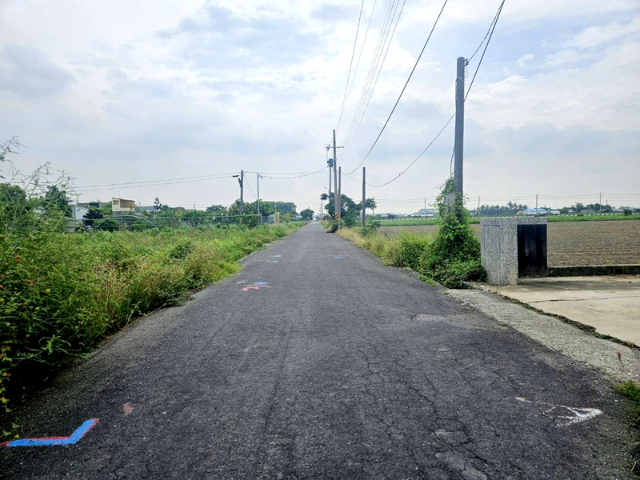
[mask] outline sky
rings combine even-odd
[[[73,176],[77,201],[122,197],[150,206],[157,196],[164,205],[203,209],[212,204],[230,204],[240,196],[235,173],[246,170],[245,200],[255,201],[257,172],[261,172],[260,197],[265,200],[294,201],[299,208],[319,209],[320,195],[329,185],[326,147],[337,130],[338,162],[343,168],[342,193],[360,200],[362,167],[367,167],[367,196],[376,198],[379,212],[410,213],[431,204],[449,174],[454,137],[453,121],[413,166],[398,178],[436,136],[455,111],[456,58],[470,58],[484,37],[501,2],[497,0],[449,0],[403,96],[380,139],[364,163],[358,167],[378,135],[410,73],[443,4],[443,0],[343,0],[339,2],[274,0],[215,1],[121,0],[1,0],[0,11],[0,143],[16,135],[23,147],[11,160],[25,174],[48,162],[52,169]],[[598,202],[600,197],[614,205],[640,205],[640,4],[639,0],[507,0],[465,105],[464,186],[469,205],[516,202],[551,206]],[[468,64],[466,87],[477,67],[482,48]]]

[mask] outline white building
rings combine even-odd
[[[136,209],[136,205],[134,200],[130,200],[119,198],[112,198],[112,212],[114,215],[123,214],[130,214],[135,213]]]

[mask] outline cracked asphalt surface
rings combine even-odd
[[[10,479],[95,479],[304,478],[483,479],[487,478],[546,479],[629,478],[630,457],[627,452],[634,437],[623,422],[625,403],[611,392],[609,383],[599,374],[444,295],[444,290],[422,283],[410,272],[382,265],[373,255],[334,235],[326,234],[318,224],[311,224],[245,259],[243,271],[200,292],[183,306],[165,309],[140,320],[110,341],[89,360],[62,375],[18,410],[23,437],[68,435],[89,417],[100,421],[78,444],[63,447],[13,448],[0,450],[0,477]],[[597,408],[604,413],[581,423],[571,423],[573,414],[568,408]],[[262,288],[242,290],[256,283]]]

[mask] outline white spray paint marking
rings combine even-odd
[[[278,258],[282,257],[282,255],[272,255],[271,258]]]
[[[515,397],[518,401],[535,405],[543,405],[550,407],[542,412],[543,414],[548,415],[555,411],[557,409],[564,409],[572,415],[557,415],[556,419],[558,422],[558,427],[564,427],[580,423],[594,418],[603,413],[601,410],[594,408],[577,408],[560,405],[555,405],[545,402],[534,402],[522,397]],[[566,421],[562,421],[558,419],[566,419]]]

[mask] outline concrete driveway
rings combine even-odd
[[[575,321],[595,328],[598,333],[616,338],[640,346],[640,276],[602,276],[600,277],[560,277],[552,278],[520,279],[518,285],[501,287],[490,286],[489,290],[530,305],[545,312],[563,316]]]

